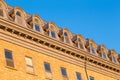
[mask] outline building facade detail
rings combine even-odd
[[[93,40],[89,39],[85,39],[82,35],[78,34],[78,35],[71,33],[67,28],[63,28],[63,29],[59,27],[53,22],[45,22],[42,18],[37,15],[31,15],[27,14],[24,10],[18,7],[14,8],[8,5],[3,1],[5,0],[1,0],[0,3],[0,40],[1,40],[24,47],[31,50],[47,55],[66,62],[80,67],[85,68],[91,71],[102,74],[115,79],[115,80],[120,79],[120,56],[115,50],[111,50],[107,49],[104,45],[100,45],[96,44]],[[26,56],[25,58],[27,69],[27,71],[31,73],[31,72],[34,73],[35,71],[34,61],[32,57]],[[50,64],[46,62],[44,62],[44,66],[46,71],[46,77],[50,80],[51,80],[54,78],[54,74],[52,73],[52,69]],[[7,56],[10,55],[12,56],[12,51],[6,50],[5,54],[6,62],[7,64],[8,62],[12,63],[7,65],[14,66],[14,61],[13,63],[14,58],[12,57]],[[62,80],[72,80],[68,78],[67,68],[61,67],[61,73],[64,79]],[[81,73],[77,72],[76,73],[77,77],[75,77],[79,80],[82,80]],[[91,77],[91,80],[94,80],[93,77]]]

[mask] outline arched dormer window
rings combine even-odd
[[[64,33],[64,42],[65,42],[69,44],[70,44],[69,38],[67,33],[65,31]]]
[[[96,54],[96,52],[91,42],[90,45],[90,53],[95,54]]]
[[[102,58],[107,59],[107,56],[103,48],[102,50],[102,55],[101,53]]]
[[[51,24],[50,22],[48,26],[49,36],[52,37],[54,39],[58,39],[58,36],[55,34],[57,33],[57,29],[56,25],[51,22]]]
[[[114,63],[118,64],[118,55],[115,50],[110,50],[109,53],[109,55],[108,55],[111,61]]]
[[[21,14],[18,10],[16,13],[17,16],[21,17]]]
[[[117,63],[117,59],[113,56],[112,57],[112,62]]]
[[[83,45],[81,40],[82,39],[78,38],[78,48],[83,49]]]
[[[3,10],[1,2],[0,5],[0,16],[3,16]]]
[[[39,21],[36,19],[34,19],[35,23],[34,21],[34,27],[35,31],[40,32],[40,30]]]

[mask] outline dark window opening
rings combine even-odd
[[[17,11],[16,14],[17,16],[21,17],[21,13]]]
[[[45,62],[44,65],[45,69],[47,72],[51,72],[50,64]]]
[[[61,70],[62,76],[67,77],[67,73],[65,68],[61,68]]]
[[[76,72],[77,80],[82,80],[81,75],[80,73]]]
[[[14,67],[14,63],[12,53],[11,51],[5,50],[5,52],[6,64],[7,66]]]
[[[40,28],[39,25],[35,25],[35,30],[39,32],[40,32]]]

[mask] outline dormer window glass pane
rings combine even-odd
[[[69,38],[67,33],[65,31],[64,34],[64,39],[66,43],[70,44]]]
[[[55,32],[53,31],[51,31],[51,34],[52,38],[56,38]]]
[[[64,36],[68,36],[66,32],[65,31]]]
[[[78,38],[78,42],[81,42],[81,40],[82,39]]]
[[[107,59],[107,56],[104,50],[102,48],[102,58]]]
[[[40,28],[39,25],[35,25],[35,30],[39,32],[40,32]]]
[[[21,17],[21,13],[17,11],[16,14],[17,16]]]
[[[117,62],[115,57],[113,56],[112,55],[112,60],[115,64]]]
[[[90,50],[92,54],[95,54],[96,52],[91,43],[90,46]]]
[[[105,53],[102,53],[102,58],[106,59],[107,57]]]
[[[83,49],[83,45],[80,38],[78,38],[78,48]]]
[[[92,47],[91,51],[94,55],[95,53],[95,49],[93,48]]]

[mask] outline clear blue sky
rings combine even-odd
[[[85,38],[89,38],[94,40],[97,44],[104,44],[109,49],[115,49],[119,54],[120,52],[120,0],[5,0],[8,4],[15,7],[16,6],[22,7],[27,13],[32,14],[37,14],[41,16],[44,20],[49,22],[52,21],[56,23],[60,28],[66,27],[72,32],[76,34],[82,34]]]

